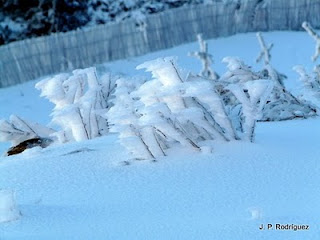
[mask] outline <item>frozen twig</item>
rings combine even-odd
[[[206,78],[213,79],[215,80],[219,78],[218,74],[211,68],[212,62],[213,64],[213,59],[212,55],[208,53],[208,46],[207,42],[203,40],[202,35],[203,34],[198,34],[197,36],[198,42],[200,46],[200,50],[195,52],[190,52],[189,55],[197,58],[201,61],[202,65],[202,69],[200,73],[200,75]]]
[[[319,36],[308,22],[303,22],[302,26],[307,32],[316,42],[315,50],[315,54],[312,57],[312,61],[314,61],[315,62],[320,55],[320,36]]]
[[[257,63],[261,61],[263,57],[265,65],[269,64],[271,59],[271,55],[270,52],[273,47],[273,43],[272,43],[267,47],[265,43],[264,39],[261,34],[261,32],[258,32],[256,35],[258,39],[261,49],[261,51],[259,55],[256,60]]]

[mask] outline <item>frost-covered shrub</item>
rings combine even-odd
[[[289,91],[285,87],[282,82],[283,82],[283,76],[276,71],[270,66],[266,66],[267,72],[266,78],[272,80],[275,86],[269,98],[264,110],[262,121],[275,121],[288,120],[298,118],[306,118],[317,115],[316,109],[311,105],[303,100],[296,97]]]
[[[52,113],[52,123],[59,126],[61,130],[55,133],[60,142],[73,141],[79,141],[93,138],[107,134],[109,130],[109,126],[108,121],[101,116],[106,113],[110,106],[109,100],[112,92],[115,86],[114,83],[115,79],[109,74],[105,75],[98,79],[95,68],[88,68],[86,69],[72,71],[72,74],[60,74],[52,78],[46,79],[36,84],[36,88],[41,91],[41,96],[48,98],[51,102],[55,104],[55,107]]]
[[[274,45],[272,44],[268,47],[267,47],[261,33],[257,33],[257,37],[259,41],[261,48],[261,53],[257,59],[257,63],[258,62],[263,59],[264,61],[264,68],[259,74],[261,78],[272,80],[274,84],[274,87],[272,92],[267,100],[266,106],[264,107],[262,121],[276,121],[287,120],[297,118],[305,118],[316,115],[316,110],[313,106],[302,100],[297,98],[285,88],[284,81],[287,77],[276,70],[271,64],[271,56],[270,51]]]
[[[111,106],[111,93],[114,91],[116,78],[110,74],[105,74],[98,78],[95,67],[94,68],[79,69],[72,72],[72,74],[60,74],[50,78],[41,81],[36,84],[36,88],[41,91],[41,96],[45,97],[55,104],[55,106],[51,115],[52,120],[49,125],[59,130],[57,130],[28,121],[14,115],[11,116],[9,121],[4,120],[0,120],[0,141],[10,141],[12,145],[19,148],[21,143],[24,147],[26,143],[30,148],[37,145],[45,147],[53,142],[58,143],[62,143],[70,141],[79,141],[93,138],[108,134],[109,130],[109,122],[104,116]],[[35,140],[37,144],[32,144]],[[11,148],[10,151],[16,148]],[[20,150],[14,152],[21,152]]]
[[[178,68],[174,58],[165,58],[146,62],[136,68],[143,69],[152,73],[153,79],[140,84],[136,81],[132,81],[121,79],[117,81],[117,88],[115,92],[114,106],[108,112],[107,117],[113,125],[111,131],[120,132],[119,136],[122,144],[138,159],[153,159],[167,154],[167,150],[178,144],[191,149],[198,150],[206,146],[207,142],[212,140],[227,141],[241,139],[253,140],[255,123],[261,116],[261,111],[265,103],[265,99],[272,89],[272,84],[267,80],[259,80],[246,83],[242,82],[225,82],[224,88],[228,89],[238,101],[241,106],[237,118],[232,115],[232,109],[227,109],[223,100],[216,89],[215,82],[206,78],[189,74]],[[248,80],[254,80],[248,76]]]
[[[245,82],[254,80],[263,79],[272,81],[274,86],[271,93],[266,100],[266,104],[262,109],[262,116],[259,121],[276,121],[287,120],[297,118],[305,118],[316,115],[316,108],[312,105],[305,101],[297,98],[285,88],[284,81],[287,77],[283,74],[279,73],[271,64],[271,54],[270,52],[273,47],[273,43],[267,46],[260,32],[256,34],[261,48],[261,51],[255,62],[263,61],[264,65],[262,70],[258,72],[254,72],[239,59],[227,57],[222,60],[228,64],[228,71],[220,77],[211,67],[212,63],[212,56],[208,51],[207,43],[203,40],[201,35],[197,35],[200,48],[199,52],[190,52],[189,55],[199,58],[202,64],[202,69],[199,75],[205,78],[212,79],[215,83],[215,88],[223,100],[228,109],[233,109],[235,115],[236,114],[238,107],[234,108],[240,103],[232,92],[227,87],[226,89],[225,80],[229,84],[233,82]]]
[[[0,188],[0,223],[9,222],[14,221],[19,219],[21,215],[19,210],[17,209],[14,197],[14,195],[13,191],[9,190],[1,190]]]
[[[297,72],[300,76],[300,80],[303,84],[303,88],[301,90],[301,94],[299,98],[307,101],[317,106],[317,112],[319,112],[320,100],[320,65],[315,65],[315,66],[313,70],[313,74],[311,74],[307,73],[307,72],[303,66],[299,65],[293,67],[293,70]],[[303,22],[302,26],[307,32],[315,41],[316,43],[314,57],[313,55],[311,59],[315,62],[320,55],[320,37],[319,35],[312,27],[308,22]]]
[[[252,71],[250,67],[244,64],[240,59],[233,57],[224,57],[223,62],[227,64],[227,71],[219,80],[220,90],[222,85],[222,91],[220,93],[225,104],[229,110],[229,116],[238,132],[242,133],[242,138],[252,141],[254,140],[254,134],[255,124],[257,120],[261,120],[263,116],[263,112],[269,96],[273,89],[274,85],[272,81],[261,78],[259,74]]]
[[[135,101],[130,93],[135,90],[136,90],[140,83],[140,81],[129,81],[126,79],[121,78],[116,81],[117,87],[115,90],[114,95],[117,97],[113,100],[114,104],[106,115],[106,118],[110,120],[111,126],[110,131],[115,132],[119,132],[119,137],[122,144],[126,146],[129,151],[138,159],[147,159],[155,157],[149,149],[144,140],[140,131],[139,113],[138,113],[135,105]]]
[[[293,68],[300,76],[300,79],[303,84],[303,86],[302,93],[300,97],[315,104],[319,107],[320,105],[320,77],[319,73],[320,67],[318,64],[314,69],[314,74],[312,75],[308,74],[302,65],[298,65]]]
[[[14,115],[11,115],[9,121],[4,120],[0,120],[0,141],[5,142],[11,142],[12,145],[16,145],[26,140],[33,138],[46,138],[48,137],[55,132],[54,130],[36,123],[31,122]]]

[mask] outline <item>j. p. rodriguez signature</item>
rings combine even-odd
[[[274,224],[269,223],[265,224],[261,224],[259,227],[260,230],[290,230],[294,231],[309,230],[309,225],[305,224],[282,224],[278,223]]]

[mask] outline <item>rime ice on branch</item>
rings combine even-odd
[[[200,50],[196,52],[191,52],[190,51],[189,56],[193,56],[197,58],[201,61],[202,65],[202,69],[200,73],[201,76],[207,78],[211,79],[216,80],[219,78],[218,74],[211,68],[212,62],[213,64],[213,59],[212,55],[208,53],[208,46],[207,42],[203,40],[202,35],[203,34],[198,34],[197,36],[198,42],[200,46]]]
[[[315,40],[316,44],[315,48],[315,52],[314,56],[311,57],[312,61],[314,61],[315,62],[320,55],[320,36],[319,36],[308,22],[303,22],[302,26],[313,39]]]

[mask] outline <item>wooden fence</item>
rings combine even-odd
[[[320,0],[245,0],[224,2],[218,0],[210,5],[199,5],[174,9],[161,13],[148,16],[145,20],[145,26],[131,20],[96,26],[91,28],[64,33],[53,34],[49,36],[35,38],[11,43],[0,47],[0,87],[6,87],[47,75],[100,64],[104,62],[136,56],[194,41],[197,33],[203,33],[204,38],[212,38],[228,36],[238,33],[257,31],[290,30],[302,30],[301,25],[302,21],[308,21],[315,27],[320,27]]]

